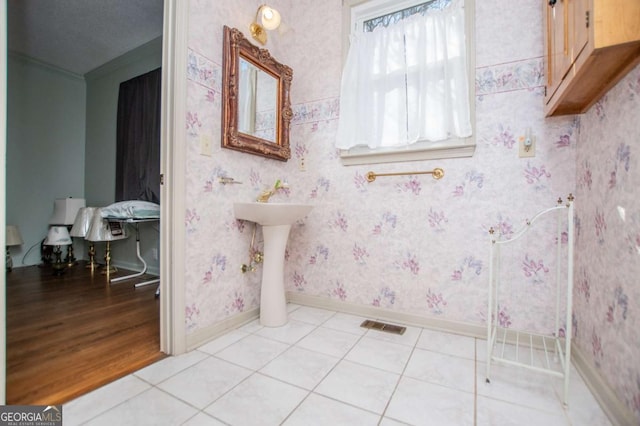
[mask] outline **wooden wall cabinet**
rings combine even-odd
[[[545,102],[544,110],[546,116],[552,116],[583,113],[587,110],[624,76],[640,62],[640,0],[543,0],[545,29],[545,49],[544,62],[546,79]]]

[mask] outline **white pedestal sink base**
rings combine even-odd
[[[303,218],[314,207],[310,205],[289,203],[240,202],[242,203],[234,203],[234,213],[237,219],[252,221],[262,226],[264,242],[264,257],[261,289],[260,320],[261,324],[268,327],[279,327],[287,324],[287,313],[284,283],[284,258],[287,241],[291,226],[295,221]]]
[[[284,259],[286,246],[291,225],[275,225],[273,226],[263,226],[262,229],[264,240],[264,257],[261,290],[260,317],[260,321],[263,326],[272,327],[278,327],[287,324],[287,313],[284,283]]]

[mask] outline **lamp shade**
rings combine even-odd
[[[14,246],[23,244],[23,240],[21,236],[20,232],[17,226],[11,225],[6,225],[6,246]]]
[[[47,237],[44,243],[46,245],[57,246],[68,245],[73,244],[68,230],[65,226],[52,226],[49,230]]]
[[[56,225],[72,225],[76,217],[78,210],[86,205],[85,199],[79,198],[66,198],[62,199],[56,199],[54,202],[54,209],[53,214],[49,220],[49,224]]]
[[[262,26],[268,30],[272,30],[277,29],[281,22],[281,17],[278,11],[268,6],[264,5],[261,8],[261,16]]]
[[[96,207],[81,207],[78,211],[72,228],[70,232],[71,237],[79,237],[83,238],[87,235],[91,222],[91,220],[96,210]]]
[[[114,241],[129,238],[125,226],[117,230],[113,228],[107,220],[102,218],[101,212],[102,208],[96,208],[92,216],[90,225],[85,236],[85,239],[93,242],[100,241]]]

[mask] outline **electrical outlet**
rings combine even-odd
[[[299,170],[302,171],[306,171],[306,166],[305,159],[306,158],[302,157],[299,162]]]
[[[525,135],[520,137],[518,141],[519,151],[519,157],[522,158],[531,157],[535,157],[536,142],[536,138],[531,133],[530,129],[527,129]]]
[[[206,156],[212,156],[212,143],[211,136],[206,134],[204,134],[200,136],[200,154]]]

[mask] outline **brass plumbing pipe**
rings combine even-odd
[[[367,173],[366,178],[369,183],[375,181],[376,177],[383,176],[392,176],[411,175],[432,174],[433,178],[437,180],[441,179],[444,175],[444,170],[441,168],[436,168],[430,171],[418,171],[406,172],[384,173],[375,173],[371,171]]]
[[[255,222],[253,225],[253,229],[251,241],[249,249],[249,264],[243,264],[241,268],[242,272],[243,273],[256,271],[254,270],[256,269],[255,264],[262,263],[263,257],[263,253],[257,251],[253,254],[254,249],[255,237],[257,228],[257,224]]]

